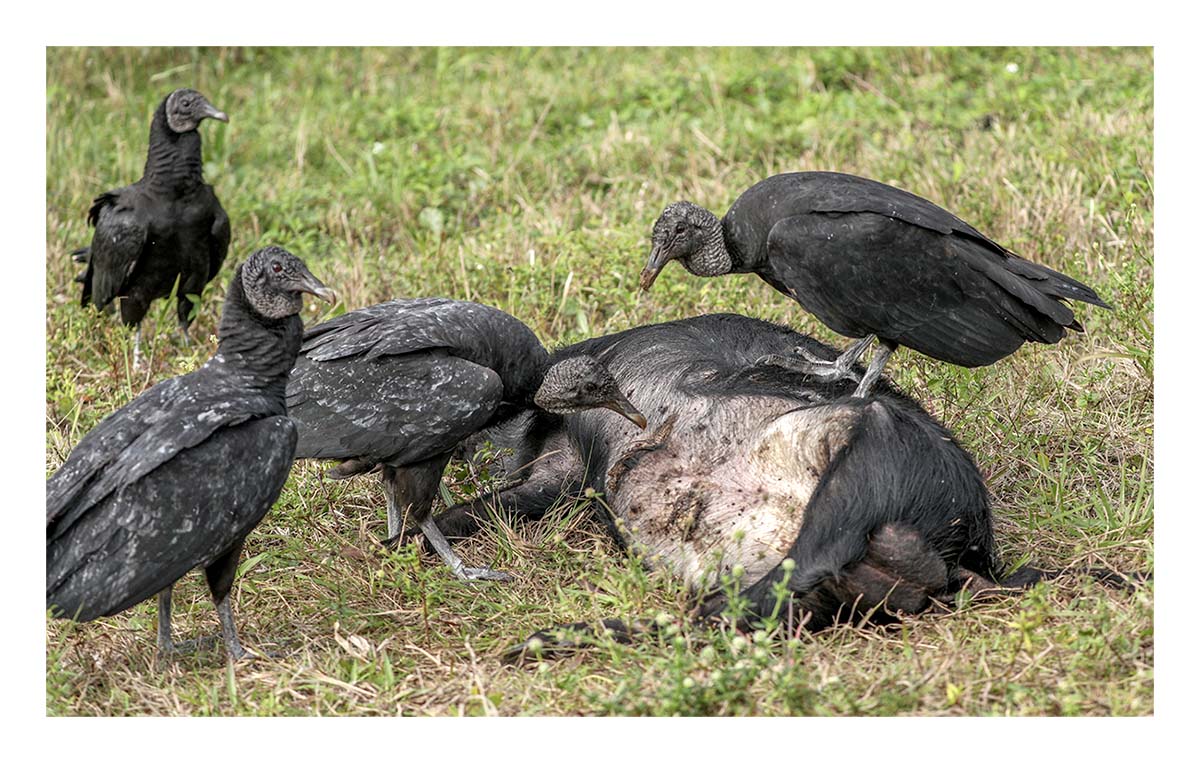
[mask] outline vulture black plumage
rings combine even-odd
[[[229,657],[237,660],[246,653],[239,643],[228,598],[243,541],[275,502],[293,462],[297,432],[285,409],[285,386],[301,342],[301,292],[331,300],[333,295],[296,257],[276,246],[259,250],[237,269],[229,287],[218,332],[218,352],[198,370],[157,384],[91,429],[47,482],[47,607],[55,616],[84,621],[115,614],[159,593],[158,646],[163,653],[174,651],[170,625],[171,587],[192,568],[203,567],[217,609]]]
[[[287,406],[300,434],[295,457],[343,460],[328,475],[339,480],[380,468],[386,496],[389,539],[399,536],[407,520],[421,531],[458,578],[505,580],[509,575],[487,568],[466,568],[428,516],[444,469],[460,441],[534,406],[558,415],[595,408],[611,408],[643,428],[646,422],[623,394],[607,368],[592,358],[582,357],[551,365],[548,353],[528,325],[499,309],[440,297],[390,301],[353,311],[309,329],[288,385]]]
[[[131,185],[105,192],[96,198],[88,213],[88,222],[96,228],[90,247],[73,252],[75,259],[88,267],[76,280],[82,282],[81,305],[92,304],[103,310],[119,297],[122,323],[135,327],[135,363],[140,353],[141,322],[155,299],[170,296],[177,288],[177,312],[179,331],[186,341],[194,302],[221,267],[230,243],[230,221],[210,185],[203,180],[200,124],[206,117],[228,123],[228,117],[197,91],[185,88],[173,91],[158,106],[151,123],[148,152],[143,177]]]
[[[833,379],[857,376],[852,366],[876,336],[880,345],[854,395],[864,397],[881,373],[890,353],[902,344],[939,360],[967,367],[985,366],[1016,351],[1024,342],[1056,343],[1067,329],[1083,330],[1064,300],[1076,300],[1111,309],[1091,288],[1058,272],[1019,257],[946,210],[907,191],[861,177],[833,172],[798,172],[771,176],[745,191],[722,218],[686,200],[669,205],[654,225],[651,255],[641,275],[641,287],[648,290],[664,265],[676,258],[695,276],[753,272],[804,307],[834,331],[860,339],[830,364],[797,347],[798,356],[776,355],[762,360]]]

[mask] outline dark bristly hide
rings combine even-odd
[[[106,192],[96,198],[88,214],[88,222],[96,228],[90,247],[72,252],[75,261],[87,264],[85,272],[75,280],[82,282],[81,304],[105,309],[119,297],[122,322],[138,328],[154,299],[168,297],[177,289],[177,316],[180,333],[186,338],[193,308],[192,297],[198,298],[206,284],[215,277],[225,259],[230,240],[230,223],[211,186],[203,182],[200,122],[207,118],[228,122],[228,117],[210,104],[204,96],[194,90],[182,89],[170,93],[158,106],[151,123],[148,152],[143,177],[131,185]]]
[[[865,350],[872,336],[880,339],[880,349],[855,393],[865,396],[894,348],[904,345],[939,360],[967,367],[986,366],[1014,352],[1026,342],[1056,343],[1067,329],[1083,331],[1065,300],[1075,300],[1108,308],[1092,289],[1062,274],[1019,257],[946,210],[911,193],[868,179],[834,172],[799,172],[771,176],[742,193],[722,219],[688,201],[668,205],[654,226],[651,255],[641,277],[641,288],[648,289],[667,262],[678,259],[692,274],[705,276],[753,272],[807,309],[831,329],[848,337],[864,337],[832,365],[804,353],[766,356],[764,360],[809,373],[822,373],[834,378],[852,376],[848,368]]]
[[[561,349],[552,359],[584,355],[603,361],[649,421],[648,437],[589,412],[557,423],[537,414],[483,434],[518,455],[503,466],[521,483],[443,512],[434,521],[448,537],[469,537],[494,510],[518,520],[536,519],[557,502],[582,498],[589,488],[604,496],[596,514],[621,544],[637,548],[650,564],[667,568],[694,588],[703,613],[718,614],[727,606],[720,580],[740,566],[751,618],[770,614],[776,607],[776,583],[784,593],[781,612],[793,627],[821,628],[837,620],[867,615],[878,621],[951,603],[958,590],[992,588],[998,579],[987,490],[973,460],[927,412],[884,380],[869,401],[851,397],[855,385],[755,362],[757,358],[799,345],[824,360],[837,356],[832,348],[785,328],[739,315],[707,315],[675,322],[644,326]],[[603,628],[623,640],[639,629],[605,621]],[[594,628],[578,623],[567,628],[570,641]]]
[[[217,353],[197,371],[163,381],[113,413],[86,434],[47,483],[47,607],[56,616],[85,621],[118,613],[159,593],[159,647],[164,653],[173,650],[170,634],[170,588],[192,568],[204,568],[220,618],[229,656],[235,660],[245,654],[237,639],[228,599],[242,543],[276,500],[292,464],[296,440],[295,426],[285,413],[286,382],[301,343],[301,292],[332,300],[332,293],[295,257],[277,246],[258,250],[236,270],[228,290],[219,329]]]
[[[614,410],[641,426],[645,424],[604,367],[589,357],[551,366],[545,349],[529,327],[503,311],[480,304],[437,298],[392,301],[356,310],[309,329],[288,386],[288,409],[299,430],[296,458],[338,459],[344,462],[328,474],[340,479],[380,468],[388,504],[388,538],[398,537],[406,522],[420,528],[454,573],[464,579],[507,579],[507,575],[485,568],[466,568],[427,519],[443,470],[458,444],[477,432],[535,406],[561,415],[603,406]]]

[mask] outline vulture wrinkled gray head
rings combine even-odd
[[[250,305],[254,310],[265,317],[278,320],[299,313],[302,307],[302,294],[307,293],[331,303],[335,302],[336,294],[315,277],[298,257],[278,246],[268,246],[253,253],[242,266],[241,273],[243,290]]]
[[[226,123],[230,120],[227,115],[212,105],[201,93],[189,88],[181,88],[171,93],[166,99],[166,115],[168,127],[176,133],[182,133],[195,130],[203,119],[210,118]]]
[[[572,356],[556,363],[549,368],[534,398],[534,403],[539,407],[552,413],[563,415],[596,408],[607,408],[620,414],[641,428],[645,428],[646,420],[621,391],[616,380],[606,366],[591,356]]]
[[[680,201],[667,206],[654,225],[652,236],[652,249],[647,264],[641,273],[640,285],[643,290],[649,290],[663,267],[672,260],[679,260],[687,270],[698,276],[716,276],[728,273],[732,264],[723,242],[721,222],[711,211],[687,201]]]

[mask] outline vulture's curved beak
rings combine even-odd
[[[603,404],[602,406],[618,413],[633,423],[641,429],[645,429],[647,425],[647,420],[625,396],[618,393],[618,397]]]
[[[331,304],[335,303],[337,299],[336,292],[328,287],[309,272],[302,274],[294,290],[310,294]]]
[[[648,261],[641,273],[640,278],[640,288],[643,290],[649,290],[657,278],[660,271],[670,260],[669,256],[666,249],[660,245],[656,244],[652,248]]]
[[[211,118],[224,123],[229,123],[229,116],[224,112],[219,110],[210,103],[206,101],[203,107],[203,118]]]

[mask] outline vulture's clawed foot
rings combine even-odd
[[[860,376],[852,367],[853,361],[844,364],[841,360],[827,361],[815,357],[804,348],[797,346],[795,350],[796,356],[773,354],[762,356],[756,361],[756,365],[772,365],[813,377],[829,383],[850,379],[856,382],[860,380]]]
[[[169,642],[165,645],[160,642],[155,660],[162,662],[182,657],[216,650],[223,640],[221,636],[211,635],[180,642]],[[230,643],[225,642],[226,656],[230,662],[245,664],[264,659],[273,660],[281,657],[281,653],[271,650],[246,648],[239,642]]]
[[[756,365],[773,365],[814,377],[828,383],[849,379],[858,383],[863,377],[854,367],[875,336],[869,335],[857,341],[832,361],[819,358],[802,345],[794,347],[792,356],[776,354],[762,356],[756,361]]]
[[[459,580],[469,581],[486,580],[501,582],[511,582],[514,578],[508,573],[484,567],[482,568],[467,567],[451,548],[449,543],[437,525],[433,517],[429,516],[419,522],[419,527],[427,541]]]
[[[485,567],[468,567],[464,565],[459,557],[451,552],[451,558],[447,559],[439,550],[439,554],[457,578],[464,581],[482,581],[511,582],[516,579],[510,574],[506,572]],[[422,551],[433,550],[438,550],[434,544],[429,542],[420,527],[413,527],[383,541],[382,546],[391,551],[395,551],[402,545],[415,541],[420,545]]]
[[[198,652],[211,650],[221,643],[221,638],[215,634],[179,642],[169,641],[165,643],[159,641],[157,659],[170,659],[181,656],[194,654]]]
[[[487,580],[501,582],[510,582],[515,579],[512,575],[506,572],[485,567],[462,567],[453,570],[456,576],[461,580],[468,581]]]

